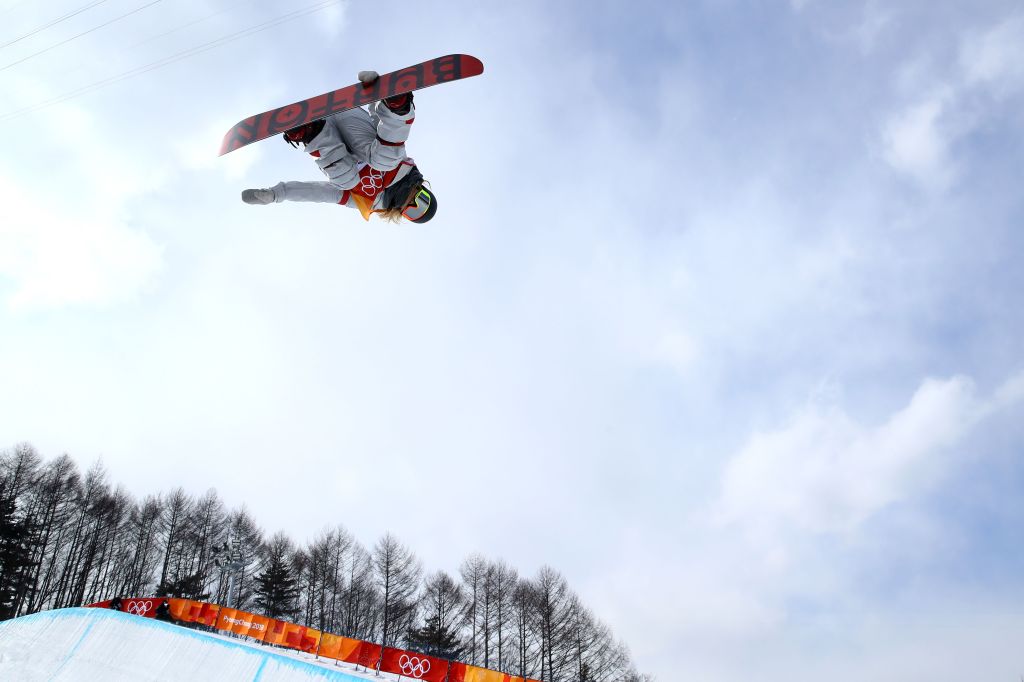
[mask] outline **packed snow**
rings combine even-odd
[[[368,679],[390,679],[391,675],[376,677],[358,672],[349,665],[337,666],[331,661],[316,662],[311,656],[274,649],[234,638],[193,630],[185,627],[110,610],[75,608],[38,613],[0,623],[0,680],[31,682],[42,680],[77,682],[83,680],[172,682],[214,678],[219,681],[286,682],[363,682]]]

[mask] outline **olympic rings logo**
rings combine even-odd
[[[379,171],[375,171],[372,167],[366,166],[367,175],[360,174],[360,188],[364,196],[371,197],[375,196],[383,186],[383,173]]]
[[[398,661],[403,675],[415,678],[421,678],[429,672],[430,668],[430,662],[428,659],[402,654]]]
[[[147,601],[140,601],[133,600],[128,602],[123,611],[131,614],[145,616],[150,609],[151,603]]]

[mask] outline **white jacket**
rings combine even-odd
[[[327,177],[329,182],[286,181],[273,186],[276,202],[288,201],[336,203],[359,209],[366,220],[373,211],[383,208],[384,190],[408,175],[415,162],[407,156],[405,146],[415,115],[414,105],[406,115],[397,115],[379,101],[372,106],[372,113],[361,107],[338,113],[327,118],[321,131],[304,147]]]
[[[366,165],[388,177],[383,189],[406,175],[411,165],[402,163],[407,157],[405,144],[415,117],[415,107],[402,117],[389,110],[381,101],[373,105],[375,111],[371,114],[361,107],[339,113],[327,118],[324,127],[318,135],[305,145],[305,151],[315,157],[316,163],[332,183],[343,189],[360,191],[366,180],[361,182],[360,173]],[[367,177],[369,172],[363,171],[363,178]],[[389,173],[397,169],[398,173]]]

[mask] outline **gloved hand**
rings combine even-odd
[[[408,114],[411,108],[413,97],[412,93],[405,93],[382,100],[387,108],[398,115],[404,115]],[[358,80],[365,86],[370,86],[379,79],[379,75],[376,71],[368,70],[366,71],[360,71],[357,76]]]

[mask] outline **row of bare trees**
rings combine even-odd
[[[523,577],[508,563],[473,554],[462,563],[457,577],[440,570],[426,575],[412,550],[388,533],[368,550],[341,526],[323,531],[302,547],[281,531],[268,537],[244,508],[229,510],[213,489],[196,497],[180,488],[139,500],[112,483],[99,463],[83,473],[67,454],[45,462],[31,445],[21,444],[0,453],[0,619],[56,608],[81,605],[118,595],[161,595],[213,601],[346,636],[401,647],[550,682],[633,682],[648,678],[637,673],[625,646],[585,607],[560,574],[545,566],[533,577]]]

